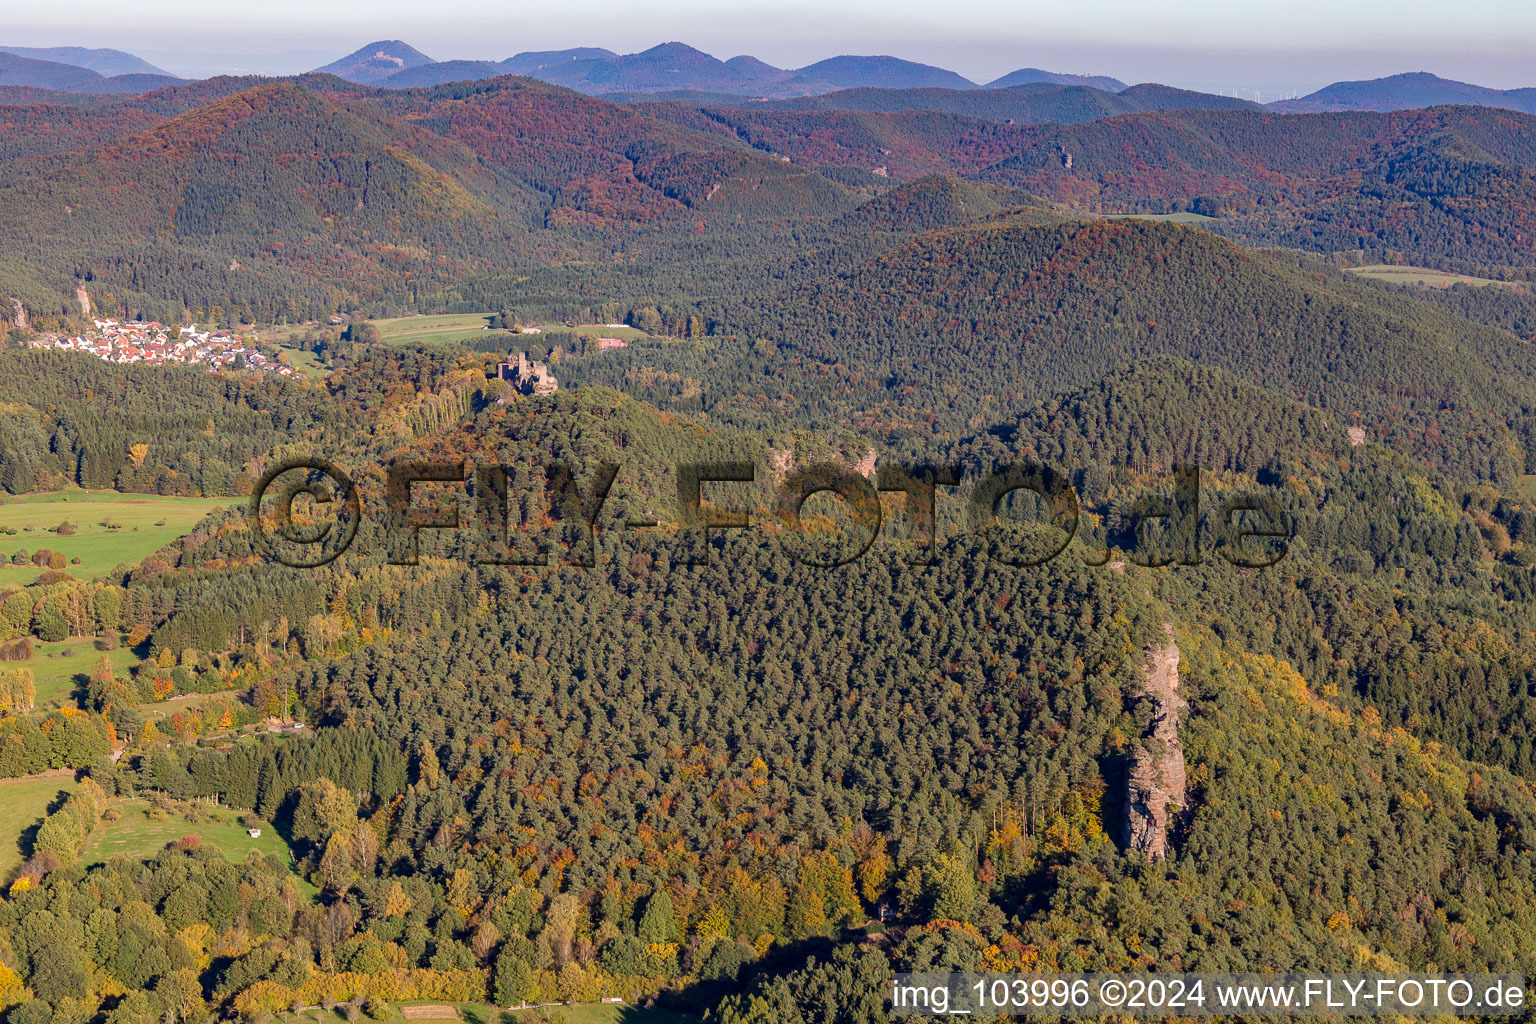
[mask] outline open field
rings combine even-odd
[[[57,706],[69,702],[69,698],[81,681],[76,677],[88,677],[102,653],[94,648],[94,637],[77,637],[54,643],[35,644],[33,658],[21,664],[33,672],[39,708]],[[124,672],[135,659],[131,650],[120,646],[106,653],[115,672]]]
[[[1212,222],[1218,219],[1188,211],[1175,212],[1177,213],[1159,214],[1120,214],[1110,215],[1111,218],[1128,218],[1170,222],[1184,224],[1200,224]]]
[[[443,345],[479,341],[498,336],[508,339],[509,345],[516,336],[510,332],[489,330],[489,322],[495,314],[484,313],[402,317],[369,321],[378,331],[384,343],[400,345]]]
[[[171,697],[162,701],[140,704],[139,709],[148,720],[159,722],[170,717],[179,711],[192,711],[211,701],[230,697],[235,695],[241,691],[231,689],[210,693],[194,693]]]
[[[316,355],[311,351],[283,346],[283,350],[296,372],[308,378],[314,379],[325,376],[328,370]]]
[[[556,326],[547,329],[552,330],[568,330],[581,337],[591,339],[602,337],[618,338],[627,342],[650,337],[646,332],[632,327],[609,327],[601,325],[580,325],[570,328],[564,328]]]
[[[73,773],[61,772],[38,777],[0,780],[0,882],[6,882],[28,854],[32,830],[40,823],[54,802],[75,788]]]
[[[64,553],[67,562],[63,571],[79,579],[95,579],[122,564],[136,564],[162,546],[186,534],[204,515],[242,499],[228,497],[193,498],[68,489],[62,491],[0,497],[0,528],[15,528],[16,534],[0,533],[0,551],[8,556],[0,566],[0,586],[30,584],[43,570],[35,565],[10,566],[8,557],[21,548],[31,554],[43,548]],[[74,535],[59,535],[48,530],[66,520],[76,528]],[[101,525],[104,520],[120,525],[116,530]],[[68,564],[75,557],[82,559],[80,565]]]
[[[519,335],[508,331],[487,329],[494,314],[475,313],[404,317],[369,321],[387,344],[454,345],[497,339],[504,341],[508,351],[516,351],[519,345],[532,349],[542,344],[542,335]],[[570,332],[584,338],[613,337],[628,341],[649,337],[645,332],[631,327],[609,327],[599,324],[569,325],[550,323],[528,325],[541,327],[546,332]]]
[[[258,342],[280,349],[284,357],[302,377],[317,379],[324,377],[329,371],[322,361],[311,351],[288,344],[290,337],[296,333],[301,333],[305,328],[289,325],[272,325],[258,328],[251,332]]]
[[[1405,265],[1369,265],[1346,268],[1346,272],[1368,279],[1398,284],[1437,288],[1447,288],[1459,283],[1477,286],[1497,285],[1512,286],[1510,282],[1501,282],[1485,278]]]
[[[546,1012],[553,1018],[567,1021],[571,1024],[696,1024],[695,1019],[672,1011],[660,1009],[645,1009],[639,1006],[610,1004],[583,1004],[578,1006],[549,1008]]]
[[[152,807],[148,801],[140,799],[113,800],[110,805],[122,816],[115,822],[101,821],[83,849],[81,861],[86,864],[102,862],[118,854],[147,858],[185,835],[194,834],[234,863],[242,862],[253,851],[289,862],[290,856],[286,843],[270,823],[260,822],[261,836],[253,839],[240,822],[242,811],[223,807],[208,808],[194,823],[184,814],[173,811],[158,819],[151,817]],[[308,883],[300,879],[303,890],[314,893]]]
[[[541,1007],[540,1011],[546,1019],[564,1024],[698,1024],[694,1018],[663,1009],[645,1009],[635,1005],[590,1003],[575,1005],[550,1005]],[[500,1024],[503,1019],[517,1021],[524,1013],[532,1015],[533,1011],[507,1011],[499,1007],[477,1004],[458,1004],[451,1006],[440,1004],[403,1003],[392,1005],[385,1024],[428,1024],[448,1024],[459,1021],[469,1024]],[[345,1020],[339,1013],[316,1008],[295,1013],[280,1014],[276,1018],[277,1024],[344,1024]]]
[[[539,1008],[546,1018],[566,1024],[697,1024],[696,1019],[669,1010],[651,1009],[625,1004],[586,1003],[575,1005],[550,1005]],[[447,1017],[439,1013],[427,1017],[420,1011],[430,1011],[431,1005],[399,1004],[398,1010],[403,1019],[411,1024],[460,1020],[470,1024],[499,1024],[502,1014],[509,1012],[498,1007],[475,1004],[460,1004],[454,1007],[436,1007],[458,1011],[458,1017]],[[517,1017],[517,1011],[512,1011],[513,1018]]]

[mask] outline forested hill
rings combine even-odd
[[[318,73],[290,80],[216,79],[120,99],[1,88],[0,162],[0,316],[24,307],[0,343],[0,793],[0,1014],[7,1024],[266,1024],[312,1013],[386,1020],[402,1002],[481,1008],[622,998],[639,1014],[729,1024],[883,1024],[894,972],[1536,972],[1536,266],[1536,117],[1486,108],[1283,116],[1145,87],[850,91],[795,107],[694,102],[617,104],[516,76],[389,91]],[[89,329],[76,287],[102,312],[200,323],[262,322],[240,336],[296,373],[128,363],[30,347],[39,334]],[[297,472],[247,506],[258,478],[298,456],[324,459],[356,480],[360,523],[346,551],[312,569],[273,556],[345,536],[351,502]],[[1501,282],[1429,293],[1344,272],[1387,254],[1483,267]],[[818,492],[790,514],[783,485],[829,467],[875,486],[878,517]],[[414,62],[425,80],[458,71],[385,41],[335,65],[365,79]],[[997,496],[998,470],[1041,462],[1066,477],[1045,523],[1026,486]],[[550,368],[559,389],[517,387],[499,372],[510,345]],[[419,537],[391,515],[390,469],[445,465],[405,494]],[[742,516],[729,528],[695,529],[688,465],[712,464],[697,511]],[[663,85],[684,49],[661,47],[630,84]],[[822,66],[836,76],[930,72],[878,59]],[[1172,799],[1151,846],[1134,838],[1153,795]],[[521,69],[602,60],[590,52],[522,55]],[[953,467],[932,499],[899,469]],[[1064,546],[1043,564],[1010,556],[1056,533]]]
[[[70,713],[15,717],[0,730],[0,766],[27,766],[53,751],[47,733],[109,726],[128,751],[114,762],[98,740],[80,799],[59,809],[0,911],[4,963],[47,1006],[122,1000],[116,1024],[156,1019],[172,991],[191,1012],[248,1018],[357,994],[510,1004],[622,992],[736,1024],[806,1020],[806,1007],[868,1004],[896,969],[1357,969],[1361,956],[1407,969],[1535,969],[1536,929],[1518,909],[1536,897],[1536,731],[1531,714],[1533,509],[1489,486],[1465,426],[1477,408],[1445,404],[1435,428],[1350,438],[1352,388],[1389,362],[1399,384],[1446,386],[1451,315],[1294,258],[1287,262],[1195,230],[1131,220],[1040,224],[1032,212],[919,235],[847,272],[787,292],[785,309],[745,334],[640,340],[619,351],[564,353],[556,395],[519,396],[486,375],[491,353],[334,341],[338,367],[322,382],[253,380],[30,353],[4,355],[0,404],[40,458],[102,467],[101,438],[152,431],[143,465],[214,482],[220,466],[265,465],[259,450],[334,454],[364,484],[365,522],[352,549],[327,568],[297,571],[265,558],[242,508],[229,510],[127,573],[93,584],[55,578],[0,593],[0,630],[129,631],[131,669],[98,668]],[[752,529],[717,534],[703,566],[677,538],[676,463],[693,459],[752,461],[766,484],[788,464],[868,464],[958,461],[967,486],[943,492],[934,565],[912,564],[901,499],[890,502],[891,532],[848,566],[805,566],[745,485],[710,484],[710,501],[753,510]],[[1205,501],[1262,486],[1296,521],[1291,553],[1271,571],[1241,572],[1218,557],[1157,571],[1139,567],[1126,514],[1188,457],[1206,464]],[[423,531],[419,565],[388,565],[381,466],[422,459],[510,467],[506,529],[519,557],[545,543],[548,565],[490,565],[478,531]],[[139,861],[80,856],[79,823],[98,816],[94,786],[107,798],[218,799],[275,825],[293,859],[238,864],[184,839]],[[1082,538],[1050,565],[1011,569],[965,526],[966,489],[981,473],[1026,458],[1061,466],[1083,498]],[[1126,849],[1124,830],[1155,712],[1144,696],[1145,648],[1166,642],[1165,622],[1177,636],[1187,786],[1159,861]],[[1515,340],[1490,326],[1457,354],[1481,402],[1513,401],[1515,371],[1477,346]],[[588,494],[600,461],[621,467],[590,540],[547,471],[558,460]],[[296,701],[306,730],[230,742],[219,714],[281,715]],[[894,210],[933,194],[939,211],[995,192],[932,180]],[[208,696],[146,727],[158,691]],[[669,412],[591,383],[607,373],[633,393],[674,398]],[[1445,462],[1456,475],[1428,470],[1376,440]],[[197,972],[188,941],[228,953]],[[125,415],[171,398],[178,415]],[[870,442],[909,409],[891,447]],[[118,931],[118,943],[53,939]]]
[[[340,407],[329,400],[323,389],[265,374],[216,376],[195,368],[113,366],[86,355],[0,350],[0,490],[12,494],[74,486],[166,494],[249,495],[263,460],[286,445],[347,438],[353,431]]]
[[[1291,116],[1244,110],[1163,110],[1072,124],[1018,125],[939,111],[729,109],[669,103],[624,107],[533,80],[508,76],[423,89],[382,90],[315,73],[288,81],[214,79],[128,98],[69,103],[67,93],[0,108],[1,200],[12,228],[0,240],[0,296],[19,298],[36,318],[68,315],[76,286],[162,320],[219,310],[264,320],[316,318],[339,311],[440,307],[454,301],[494,308],[519,304],[548,267],[565,274],[566,291],[590,277],[596,303],[609,300],[619,279],[631,298],[665,301],[696,294],[698,274],[718,278],[710,292],[743,280],[773,280],[809,250],[844,245],[841,217],[896,183],[940,172],[1021,190],[1068,215],[1195,213],[1204,226],[1239,241],[1457,268],[1525,274],[1536,220],[1536,116],[1483,108]],[[928,227],[957,223],[951,213],[917,222]],[[1012,90],[968,90],[979,102]],[[878,204],[866,222],[883,223]]]
[[[1032,207],[1043,221],[1056,219],[1037,198],[1021,190],[972,182],[945,175],[930,175],[896,187],[865,202],[848,215],[849,222],[870,230],[905,232],[922,232],[955,226],[1022,207]]]
[[[1528,88],[1501,90],[1447,79],[1425,72],[1414,72],[1370,80],[1337,82],[1297,99],[1283,100],[1270,105],[1271,109],[1287,112],[1316,112],[1338,110],[1364,110],[1387,111],[1453,104],[1477,105],[1536,113],[1536,89]]]
[[[384,300],[408,307],[476,275],[545,265],[580,255],[608,257],[625,242],[603,233],[668,227],[675,244],[691,236],[700,217],[729,225],[768,218],[781,222],[843,213],[854,204],[841,185],[755,152],[738,141],[700,135],[541,83],[505,79],[469,89],[394,95],[389,111],[346,94],[320,95],[290,83],[267,84],[225,95],[127,136],[122,127],[155,115],[133,107],[126,123],[101,111],[65,108],[57,117],[10,107],[17,125],[35,128],[40,117],[63,124],[83,147],[60,153],[63,143],[20,143],[0,195],[14,223],[27,225],[0,241],[0,293],[20,296],[36,315],[58,315],[72,301],[73,277],[87,266],[93,294],[114,296],[107,309],[145,310],[167,321],[219,307],[250,318],[295,320]]]
[[[1536,116],[1476,107],[1445,107],[1388,114],[1275,115],[1214,112],[1171,112],[1028,130],[1032,138],[1019,152],[978,175],[1086,209],[1158,213],[1186,210],[1219,218],[1205,225],[1236,238],[1327,252],[1352,249],[1406,253],[1446,266],[1530,265],[1530,246],[1536,221]]]
[[[992,468],[981,461],[1028,458],[1059,467],[1101,466],[1122,468],[1146,475],[1169,474],[1177,463],[1196,464],[1216,472],[1235,472],[1254,477],[1289,462],[1338,461],[1352,448],[1347,425],[1327,413],[1251,382],[1235,372],[1164,354],[1141,359],[1076,388],[1056,394],[1019,418],[992,427],[981,437],[964,440],[955,450],[977,475]]]
[[[152,297],[151,311],[171,321],[216,305],[266,319],[353,302],[367,293],[407,291],[484,266],[483,251],[525,232],[535,204],[516,200],[462,148],[368,110],[348,109],[292,85],[278,83],[226,96],[98,150],[33,166],[22,163],[0,188],[0,203],[31,227],[27,233],[8,233],[3,250],[11,265],[61,293],[77,267],[89,267],[99,297],[111,291],[129,309]]]
[[[1528,465],[1527,411],[1536,407],[1530,379],[1530,347],[1498,328],[1479,326],[1308,262],[1242,249],[1208,232],[1137,220],[1106,220],[1038,226],[1004,216],[918,237],[849,271],[789,286],[774,303],[745,305],[726,319],[774,346],[699,353],[634,346],[599,363],[572,368],[613,384],[639,362],[707,382],[690,404],[715,416],[745,415],[770,407],[820,423],[850,424],[901,445],[925,445],[1012,418],[1058,390],[1082,385],[1130,361],[1154,354],[1176,355],[1232,370],[1243,378],[1326,410],[1375,439],[1460,476],[1509,482]]]
[[[842,188],[811,171],[788,165],[730,139],[673,126],[622,107],[529,79],[502,78],[381,95],[376,102],[387,110],[468,148],[482,160],[548,196],[550,226],[615,226],[692,217],[742,219],[814,217],[852,205]]]
[[[705,108],[675,102],[639,104],[634,108],[657,118],[699,131],[741,140],[758,149],[816,167],[857,168],[869,174],[879,169],[892,178],[909,179],[937,172],[964,175],[979,173],[1019,152],[1029,139],[1023,128],[962,115],[937,112],[794,111]]]
[[[893,89],[848,89],[816,96],[738,104],[742,110],[843,110],[873,112],[930,111],[959,114],[1008,123],[1076,123],[1130,113],[1157,110],[1207,109],[1224,110],[1259,110],[1259,105],[1244,100],[1150,84],[1133,86],[1117,92],[1076,84],[1032,83],[1004,88],[976,90],[929,88]]]
[[[385,567],[378,522],[331,568],[303,574],[257,560],[248,529],[210,529],[165,554],[171,568],[129,586],[133,607],[158,610],[151,648],[241,651],[263,674],[256,699],[273,703],[291,682],[317,738],[148,750],[94,771],[105,785],[223,798],[280,819],[319,898],[287,916],[275,896],[246,925],[266,941],[233,957],[198,996],[246,1014],[332,988],[347,995],[397,963],[419,989],[512,1001],[615,986],[638,996],[676,981],[675,1005],[744,1023],[765,1018],[741,989],[778,1008],[771,1020],[804,1020],[802,1007],[867,1001],[892,969],[1350,968],[1363,955],[1466,969],[1529,963],[1531,926],[1507,901],[1529,898],[1536,838],[1533,737],[1525,718],[1529,644],[1491,642],[1527,613],[1500,599],[1473,498],[1374,444],[1351,446],[1342,421],[1218,369],[1157,357],[1042,403],[938,454],[978,467],[1027,456],[1058,460],[1117,490],[1101,511],[1156,485],[1171,460],[1196,455],[1230,488],[1264,479],[1302,519],[1306,538],[1279,572],[1240,575],[1219,561],[1162,572],[1084,566],[1078,552],[1027,572],[999,566],[971,537],[945,529],[936,566],[918,567],[885,543],[839,571],[811,570],[761,528],[716,541],[709,566],[680,566],[669,529],[629,531],[616,524],[665,491],[664,465],[690,451],[750,459],[781,439],[706,428],[594,387],[422,417],[395,457],[505,461],[514,467],[514,534],[545,531],[542,462],[618,460],[640,485],[605,513],[593,568],[468,565],[468,537],[427,539],[421,566]],[[1140,665],[1167,620],[1177,629],[1189,789],[1165,861],[1123,851],[1128,769],[1150,728]],[[336,393],[419,380],[425,391],[453,378],[443,359],[377,356]],[[191,852],[172,849],[124,883],[113,866],[91,870],[131,894],[185,868],[193,886],[237,889]],[[1393,495],[1390,517],[1352,534],[1318,517],[1354,492]],[[30,924],[18,928],[23,976],[49,992],[51,963]],[[58,870],[17,907],[67,906],[74,875]],[[148,987],[152,978],[104,955],[105,974]],[[867,941],[859,929],[885,905],[888,933]],[[1173,228],[1114,224],[1113,230],[1202,238]],[[233,928],[234,910],[210,910],[214,930]],[[105,712],[133,728],[120,697]],[[248,868],[251,894],[273,885]],[[340,934],[327,955],[306,944]]]
[[[1536,235],[1536,116],[1480,107],[1447,107],[1382,114],[1285,115],[1235,110],[1164,110],[1071,123],[1014,125],[944,111],[870,108],[824,110],[738,109],[671,102],[640,107],[655,116],[703,131],[715,131],[812,165],[861,169],[910,179],[939,171],[1019,187],[1066,208],[1091,213],[1195,213],[1206,227],[1242,241],[1328,252],[1364,250],[1384,262],[1424,262],[1449,268],[1531,267],[1530,242]],[[990,102],[986,93],[967,93],[967,102]]]

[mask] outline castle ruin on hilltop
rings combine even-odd
[[[526,352],[519,352],[514,363],[509,355],[508,360],[498,364],[495,374],[497,378],[508,381],[520,393],[526,395],[548,395],[558,390],[558,382],[545,364],[530,359]]]

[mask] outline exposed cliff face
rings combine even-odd
[[[845,449],[838,450],[834,456],[835,461],[866,478],[872,478],[876,470],[878,453],[874,447],[857,451]],[[767,451],[768,465],[774,476],[776,484],[781,484],[801,463],[796,457],[793,446],[778,447],[770,445]]]
[[[24,329],[28,328],[28,319],[25,309],[19,299],[13,299],[11,301],[13,312],[12,323],[15,328]]]
[[[1184,757],[1179,737],[1179,714],[1186,704],[1178,695],[1178,668],[1180,652],[1174,640],[1171,624],[1166,624],[1167,644],[1149,650],[1145,670],[1147,699],[1155,702],[1156,710],[1151,733],[1139,743],[1128,781],[1127,806],[1127,844],[1130,849],[1141,851],[1154,860],[1170,853],[1169,829],[1171,816],[1186,805],[1186,777]]]

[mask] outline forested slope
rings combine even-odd
[[[77,102],[66,93],[21,92],[0,114],[13,127],[0,151],[8,175],[0,195],[13,225],[0,252],[0,290],[49,321],[70,315],[76,283],[161,319],[220,310],[265,320],[314,318],[338,311],[544,304],[550,272],[593,303],[612,298],[618,280],[626,300],[668,301],[723,292],[728,283],[785,277],[787,262],[840,246],[839,218],[894,183],[941,172],[1020,189],[1068,215],[1192,212],[1210,217],[1204,226],[1243,242],[1522,276],[1536,219],[1532,116],[1484,108],[1290,116],[1244,110],[1158,110],[1071,124],[1011,124],[940,110],[778,110],[658,103],[624,107],[512,75],[422,89],[380,90],[313,73],[282,82],[223,77],[128,97]],[[991,102],[1005,89],[957,93]],[[717,280],[692,287],[700,269]]]
[[[1112,212],[1189,210],[1222,218],[1210,227],[1240,239],[1325,251],[1357,249],[1411,253],[1438,266],[1528,265],[1533,223],[1533,169],[1536,165],[1536,117],[1486,108],[1442,107],[1388,114],[1281,115],[1216,112],[1166,112],[1111,119],[1084,125],[1028,129],[1036,137],[1022,150],[982,174],[985,179],[1012,184],[1067,203]]]
[[[1528,613],[1507,598],[1523,578],[1532,513],[1473,484],[1475,451],[1444,448],[1445,475],[1347,433],[1350,420],[1253,383],[1240,360],[1229,370],[1158,356],[1002,415],[926,455],[962,466],[966,484],[941,496],[935,565],[913,565],[896,501],[888,534],[859,561],[830,571],[795,562],[771,520],[715,540],[709,565],[685,566],[676,534],[676,464],[693,459],[750,461],[763,478],[755,485],[711,485],[710,500],[759,514],[784,463],[864,461],[867,442],[848,430],[744,430],[666,413],[592,385],[540,399],[502,395],[477,355],[354,346],[326,386],[303,393],[322,436],[336,436],[327,408],[369,428],[346,437],[342,459],[364,485],[365,524],[352,551],[322,571],[290,570],[263,560],[241,511],[230,512],[126,580],[77,590],[88,613],[144,628],[146,660],[125,677],[93,679],[83,703],[130,744],[128,756],[89,771],[106,794],[214,795],[276,821],[319,895],[312,903],[270,863],[234,867],[183,843],[141,868],[28,865],[29,888],[0,908],[16,976],[50,1009],[121,983],[145,1016],[178,1004],[252,1019],[292,1003],[364,995],[473,1001],[651,995],[728,1020],[801,1020],[818,1005],[866,1006],[892,969],[1457,969],[1529,969],[1533,798],[1529,644]],[[1291,555],[1272,571],[1245,573],[1221,561],[1149,571],[1117,522],[1138,495],[1162,493],[1174,461],[1204,462],[1209,498],[1262,486],[1297,520]],[[1339,294],[1377,315],[1420,308],[1372,288],[1276,264],[1187,229],[1124,223],[1019,228],[1005,222],[981,227],[983,237],[1050,239],[1060,276],[1105,286],[1161,253],[1174,276],[1184,245],[1215,259],[1225,279],[1320,303]],[[423,537],[420,566],[387,566],[380,458],[511,466],[509,523],[518,545],[548,544],[549,566],[478,565],[475,533]],[[1179,636],[1189,799],[1175,817],[1170,858],[1151,862],[1122,849],[1129,769],[1151,725],[1140,668],[1167,621]],[[1050,565],[1020,571],[992,560],[962,511],[975,479],[1021,458],[1061,465],[1083,497],[1083,537]],[[254,708],[277,714],[295,697],[314,734],[251,743],[147,741],[139,697],[153,680],[211,686],[242,679]],[[602,460],[621,468],[590,548],[546,473],[561,460],[585,489]],[[902,261],[958,275],[964,228],[927,236]],[[1046,285],[1029,277],[996,280],[995,303]],[[126,960],[98,937],[116,928],[143,953]],[[184,965],[215,944],[227,956],[202,976]],[[1381,337],[1428,344],[1407,319]],[[869,940],[859,926],[885,914],[886,937]],[[1081,301],[1065,286],[1044,293],[1070,310]],[[1127,566],[1094,566],[1106,541]],[[1099,259],[1131,241],[1138,260]]]
[[[140,366],[116,367],[85,355],[3,351],[0,362],[0,490],[13,494],[71,486],[166,494],[247,495],[259,474],[258,462],[286,444],[346,436],[349,431],[340,411],[324,402],[322,392],[272,375],[213,376],[199,369]]]
[[[1144,355],[1178,355],[1231,370],[1255,383],[1327,410],[1370,437],[1460,474],[1509,482],[1526,466],[1525,411],[1532,408],[1528,346],[1498,329],[1481,327],[1311,265],[1238,248],[1204,231],[1126,220],[1037,226],[1005,217],[920,236],[845,273],[793,284],[766,309],[746,304],[722,318],[774,346],[638,347],[573,369],[613,384],[640,362],[712,384],[676,406],[733,414],[775,409],[823,424],[841,422],[908,445],[931,445],[1015,416],[1055,390],[1080,385]]]

